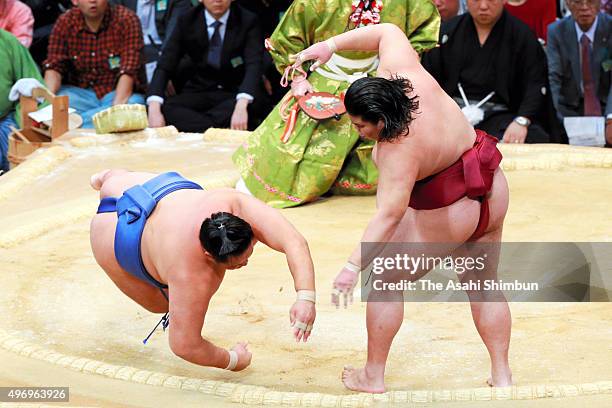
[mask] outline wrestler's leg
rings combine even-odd
[[[93,189],[97,191],[99,191],[101,188],[103,184],[104,180],[107,175],[111,170],[110,169],[106,169],[102,171],[95,174],[91,176],[90,180],[90,184]]]
[[[365,368],[355,369],[349,366],[345,367],[342,377],[344,385],[351,390],[374,393],[384,392],[384,376],[386,363],[392,342],[402,323],[404,315],[403,293],[395,290],[387,291],[370,291],[366,312],[366,320],[368,335],[368,353]],[[451,226],[448,222],[442,224],[439,219],[446,220],[449,209],[442,211],[430,212],[424,216],[422,212],[409,209],[406,213],[391,241],[396,242],[411,242],[413,252],[420,254],[425,253],[429,256],[438,256],[450,254],[459,244],[450,244],[442,238],[458,233],[460,229],[464,230],[460,235],[463,240],[467,239],[475,228],[474,222],[468,222],[462,226],[458,226],[459,222]],[[421,269],[412,274],[400,273],[393,275],[385,274],[384,282],[398,282],[403,279],[412,280],[418,280],[426,274],[429,270]],[[462,214],[477,213],[477,205],[469,201],[465,200],[452,212],[457,211]],[[445,245],[428,246],[427,242],[435,242],[441,240]],[[431,234],[437,228],[441,235]],[[385,256],[384,250],[381,256]]]
[[[109,178],[129,173],[129,171],[121,169],[105,169],[91,176],[90,180],[90,184],[93,189],[99,191],[101,190],[104,184]]]
[[[375,292],[371,291],[366,310],[366,324],[368,335],[368,346],[367,361],[365,367],[358,369],[346,365],[342,374],[342,381],[347,388],[356,391],[375,393],[381,393],[385,391],[384,384],[384,375],[386,363],[392,342],[402,324],[404,313],[403,293],[394,291]],[[405,235],[400,236],[396,233],[393,240],[397,242],[415,240]],[[404,217],[404,222],[414,222],[415,212],[407,212]],[[375,295],[379,299],[373,299]],[[383,297],[384,301],[379,298]]]
[[[497,292],[468,291],[472,315],[476,328],[488,351],[491,359],[491,377],[487,382],[493,386],[508,386],[512,384],[512,379],[508,359],[509,346],[511,333],[511,315],[506,299],[501,291]],[[476,279],[485,280],[496,280],[499,263],[500,245],[502,235],[503,223],[508,206],[508,189],[506,180],[502,172],[498,169],[489,199],[490,219],[485,235],[472,242],[483,245],[474,247],[476,251],[486,251],[485,270],[474,275]],[[459,249],[465,251],[467,247],[472,247],[471,242]],[[478,256],[479,254],[473,253],[469,256]]]
[[[100,199],[107,197],[120,197],[124,191],[135,185],[144,183],[158,175],[153,173],[139,172],[134,172],[122,169],[107,169],[93,175],[90,180],[90,183],[93,189],[100,191]]]
[[[404,313],[404,306],[402,292],[394,292],[384,293],[385,301],[368,301],[366,316],[368,339],[368,348],[367,363],[363,369],[355,369],[350,366],[345,366],[342,376],[343,383],[349,389],[356,391],[375,393],[381,393],[385,391],[384,384],[384,375],[386,362],[392,342],[402,324]]]
[[[512,375],[509,365],[508,357],[511,332],[511,316],[508,304],[502,292],[487,293],[468,291],[468,295],[474,324],[488,351],[491,361],[491,376],[486,383],[492,386],[507,386],[512,385]],[[488,246],[484,273],[477,278],[481,280],[496,280],[500,249],[499,245]],[[501,227],[493,231],[488,232],[482,237],[474,242],[480,243],[499,243],[501,239],[502,229]]]
[[[91,222],[90,235],[90,240],[94,256],[97,262],[120,290],[125,294],[147,310],[154,313],[164,313],[168,311],[168,302],[158,289],[133,276],[121,268],[115,257],[114,250],[114,238],[117,221],[117,217],[115,213],[96,214]]]
[[[104,213],[95,215],[90,225],[90,240],[94,256],[97,262],[121,291],[146,309],[154,313],[164,313],[168,311],[168,302],[158,289],[133,276],[123,269],[118,263],[115,256],[114,247],[115,231],[117,223],[117,213]],[[126,189],[149,180],[156,175],[152,173],[146,173],[132,172],[121,169],[109,169],[93,175],[91,179],[91,184],[93,188],[100,191],[100,198],[111,197],[119,197]]]

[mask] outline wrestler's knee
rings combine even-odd
[[[425,275],[429,271],[423,270],[414,271],[414,272],[403,270],[389,270],[379,274],[372,274],[370,278],[371,282],[369,287],[368,302],[404,302],[404,292],[411,289],[410,285]]]
[[[367,298],[367,302],[404,302],[404,289],[399,286],[399,282],[391,285],[387,282],[384,283],[379,281],[374,283],[371,289],[368,294]]]
[[[152,313],[167,313],[169,308],[167,302],[165,304],[160,302],[144,302],[140,305],[148,311]]]
[[[503,292],[498,290],[489,290],[482,289],[478,290],[466,290],[465,292],[468,298],[471,303],[477,303],[500,302],[507,302],[506,298]]]

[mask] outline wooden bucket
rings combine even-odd
[[[32,153],[39,148],[51,146],[54,141],[68,131],[68,115],[69,101],[68,96],[56,96],[42,88],[37,88],[32,91],[32,97],[20,97],[22,129],[13,131],[9,136],[9,140],[8,159],[12,166],[16,166],[22,162]],[[32,120],[27,114],[37,110],[37,104],[36,98],[42,97],[52,105],[52,123],[49,130],[45,130],[35,127]]]
[[[54,142],[50,137],[33,130],[31,129],[24,129],[17,132],[25,138],[25,140],[20,137],[14,132],[9,135],[9,140],[8,159],[12,166],[16,166],[22,162],[32,153],[40,147],[48,147]]]

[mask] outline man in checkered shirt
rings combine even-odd
[[[144,103],[143,95],[134,92],[141,87],[141,52],[144,45],[140,23],[135,13],[124,7],[108,4],[108,0],[75,0],[76,6],[65,13],[58,19],[51,34],[47,58],[43,64],[45,82],[51,92],[61,95],[69,95],[70,105],[84,118],[83,128],[93,128],[91,119],[94,114],[113,105],[122,104]]]

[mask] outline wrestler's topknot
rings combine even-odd
[[[202,223],[199,235],[200,242],[205,250],[212,255],[215,260],[219,262],[226,262],[231,256],[238,256],[245,252],[249,246],[253,238],[253,232],[249,223],[239,217],[227,212],[219,212],[213,214]]]

